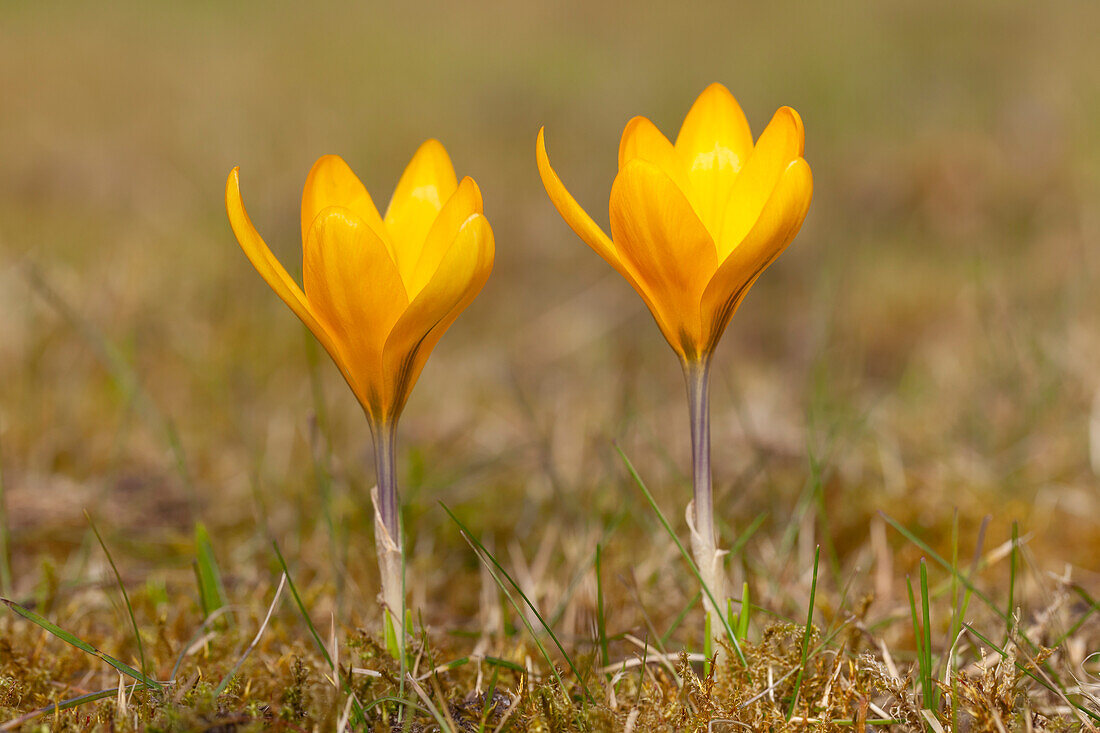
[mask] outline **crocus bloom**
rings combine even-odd
[[[331,154],[318,159],[307,177],[302,197],[303,287],[299,287],[270,251],[249,219],[241,199],[237,168],[229,174],[226,191],[227,212],[238,242],[258,272],[326,349],[366,412],[374,439],[379,490],[373,495],[376,509],[376,536],[386,609],[402,621],[401,559],[394,449],[396,422],[435,344],[482,288],[494,262],[494,235],[483,213],[481,193],[469,176],[458,182],[449,157],[440,142],[430,139],[418,149],[397,185],[384,217],[380,216],[367,190],[342,159]]]
[[[731,318],[755,280],[775,260],[798,233],[813,195],[811,172],[803,156],[804,132],[800,116],[788,106],[779,109],[754,145],[747,119],[735,99],[722,84],[712,84],[696,99],[673,144],[645,117],[633,117],[623,132],[618,153],[618,171],[610,193],[610,238],[570,195],[549,163],[542,129],[537,139],[537,162],[542,181],[557,210],[578,236],[620,273],[641,296],[683,366],[688,391],[693,451],[693,500],[686,508],[693,550],[703,580],[708,621],[723,617],[726,595],[722,559],[714,529],[709,446],[709,359]]]
[[[309,174],[302,194],[303,288],[299,287],[270,251],[248,218],[240,194],[237,168],[230,173],[225,193],[230,223],[244,252],[267,283],[312,332],[332,358],[374,424],[381,425],[396,421],[427,359],[439,339],[482,288],[493,266],[494,234],[483,214],[481,193],[469,176],[458,183],[448,154],[439,142],[431,139],[420,147],[400,179],[384,217],[380,216],[367,190],[343,160],[331,154],[318,159]]]
[[[799,115],[789,107],[779,109],[754,146],[747,120],[736,100],[724,86],[716,83],[704,90],[689,112],[673,145],[647,117],[634,117],[626,126],[619,145],[618,170],[609,198],[611,237],[607,236],[567,191],[548,161],[543,131],[538,134],[537,161],[542,180],[553,203],[570,227],[633,286],[647,305],[666,339],[682,359],[699,360],[712,352],[732,316],[757,277],[774,261],[796,235],[809,207],[813,187],[809,166],[803,158],[804,131]]]

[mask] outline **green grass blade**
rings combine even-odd
[[[526,673],[526,669],[522,665],[503,659],[491,656],[482,657],[484,662],[490,665],[507,669],[520,673]]]
[[[714,608],[720,608],[710,589],[704,582],[696,564],[677,536],[649,490],[629,459],[619,446],[614,445],[634,480],[642,491],[648,503],[675,544],[699,583],[702,590],[711,601]],[[716,614],[724,627],[728,638],[742,666],[748,669],[748,665],[737,639],[724,614]]]
[[[715,658],[712,623],[712,615],[708,613],[704,615],[704,639],[703,654],[704,658],[703,667],[704,676],[709,675],[711,668],[711,659]],[[723,618],[724,625],[729,626],[728,620]],[[718,613],[715,615],[722,615]]]
[[[736,630],[738,639],[743,642],[747,637],[751,613],[751,603],[749,586],[747,582],[743,582],[741,605],[737,622],[737,626]]]
[[[162,684],[138,671],[121,661],[101,651],[74,635],[24,607],[5,598],[0,598],[0,602],[14,612],[48,632],[54,636],[87,653],[97,657],[122,673],[156,690],[163,690]]]
[[[945,664],[951,691],[951,731],[959,730],[959,707],[954,655],[955,641],[961,629],[961,625],[964,621],[963,610],[960,604],[960,597],[958,577],[959,543],[959,512],[957,507],[953,513],[951,536],[952,555],[951,564],[951,616],[949,636],[947,640]]]
[[[791,702],[785,719],[790,722],[799,698],[801,685],[809,652],[809,648],[811,636],[813,615],[814,610],[820,553],[820,546],[816,546],[815,551],[812,581],[805,628],[802,644],[800,667],[795,680]]]
[[[930,697],[929,686],[929,674],[926,667],[926,656],[924,646],[924,636],[921,630],[917,606],[910,576],[906,576],[906,583],[912,623],[915,643],[917,647],[916,654],[918,665],[918,673],[922,696],[922,707],[927,707]]]
[[[10,537],[7,512],[3,467],[2,450],[0,450],[0,594],[5,596],[13,594],[13,579],[10,561]]]
[[[490,682],[484,695],[480,718],[478,728],[478,733],[484,733],[485,727],[494,705],[494,699],[496,691],[496,687],[499,674],[499,670],[494,669]]]
[[[276,542],[273,542],[274,550],[283,573],[287,575],[288,585],[297,607],[306,624],[318,650],[329,667],[335,669],[333,661],[325,645],[313,623],[292,579],[286,562]]]
[[[1010,550],[1010,569],[1008,593],[1008,598],[1006,610],[1006,619],[1005,639],[1004,644],[1007,645],[1012,633],[1012,629],[1015,610],[1015,596],[1016,578],[1018,566],[1018,522],[1014,521],[1012,525],[1012,544]]]
[[[597,588],[597,626],[598,638],[601,654],[601,665],[605,667],[610,664],[609,647],[607,637],[601,563],[602,551],[601,545],[597,543],[595,558],[595,569]]]
[[[534,630],[504,584],[493,571],[499,572],[520,596],[538,620],[557,648],[562,655],[584,691],[586,697],[590,700],[594,699],[573,661],[539,611],[522,590],[494,557],[445,504],[440,502],[441,507],[456,524],[467,541],[475,547],[483,561],[487,560],[493,566],[489,568],[496,581],[515,608],[521,620],[528,629],[562,687],[564,695],[566,689],[563,681],[557,673],[556,668]]]
[[[107,546],[99,532],[89,513],[85,510],[84,514],[110,565],[125,603],[137,645],[141,667],[142,675],[148,675],[148,669],[143,644],[132,606],[120,574]]]
[[[924,658],[923,667],[927,675],[927,688],[924,703],[925,707],[931,709],[935,715],[938,711],[939,688],[933,684],[934,673],[932,664],[931,633],[931,624],[929,602],[929,594],[927,572],[927,565],[925,559],[921,557],[920,566],[920,581],[922,598],[923,640],[923,646]]]
[[[202,522],[198,522],[195,527],[196,561],[196,571],[204,617],[209,615],[226,605],[227,601],[219,568],[216,561],[209,533]]]

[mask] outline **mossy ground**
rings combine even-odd
[[[356,717],[342,680],[365,708],[359,728],[431,730],[438,716],[460,730],[934,730],[921,711],[931,689],[944,730],[1093,730],[1098,684],[1100,557],[1100,257],[1100,96],[1099,5],[1004,2],[889,4],[860,0],[847,4],[490,4],[473,13],[465,4],[3,4],[0,16],[0,458],[9,578],[3,594],[129,666],[142,666],[128,611],[85,510],[101,533],[126,587],[150,675],[171,682],[162,694],[136,690],[26,720],[22,730],[331,730]],[[715,79],[731,87],[758,133],[777,106],[791,104],[804,118],[817,198],[799,239],[754,287],[716,354],[712,395],[716,503],[734,589],[747,582],[754,607],[743,648],[747,670],[731,655],[710,674],[701,660],[702,621],[695,580],[617,453],[628,456],[683,540],[689,461],[686,409],[678,367],[636,295],[568,230],[546,199],[534,168],[534,135],[544,123],[553,163],[579,200],[602,222],[622,125],[640,112],[671,135],[696,94]],[[437,136],[483,191],[499,254],[490,284],[437,348],[404,413],[399,434],[410,604],[416,611],[410,682],[379,647],[367,427],[345,385],[238,251],[221,206],[225,174],[239,164],[248,210],[276,253],[296,271],[300,185],[319,154],[341,153],[383,206],[404,163],[424,138]],[[120,683],[114,668],[0,608],[0,723]],[[489,549],[543,615],[581,676],[540,631],[567,688],[562,690],[525,627],[438,502],[443,502]],[[214,694],[258,632],[280,581],[277,542],[309,618],[340,671],[338,683],[288,590],[236,677]],[[207,527],[229,609],[204,626],[195,528]],[[931,685],[920,674],[922,556],[929,590]],[[808,654],[803,651],[816,548],[821,547]],[[906,581],[912,581],[919,624],[913,623]]]

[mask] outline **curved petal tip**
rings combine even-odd
[[[778,109],[773,117],[773,122],[781,118],[786,118],[786,122],[793,130],[797,145],[798,156],[802,156],[804,152],[805,134],[804,126],[801,116],[794,108],[787,106],[783,106]]]

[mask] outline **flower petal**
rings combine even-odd
[[[541,178],[548,194],[560,214],[573,231],[618,272],[636,291],[642,298],[668,339],[671,331],[667,329],[659,308],[651,298],[646,287],[638,278],[631,264],[621,259],[613,242],[584,210],[569,193],[551,166],[546,151],[544,135],[544,128],[540,128],[537,140],[537,162]]]
[[[419,257],[405,283],[410,300],[413,301],[433,276],[447,252],[451,247],[461,227],[474,214],[481,214],[483,210],[482,198],[479,188],[472,178],[466,176],[460,183],[454,194],[447,200],[428,233]]]
[[[383,357],[389,392],[392,396],[390,418],[399,414],[427,359],[442,335],[482,289],[492,269],[495,251],[493,233],[485,217],[476,212],[466,220],[441,259],[434,273],[394,326],[386,340]]]
[[[726,202],[738,171],[742,168],[753,148],[751,133],[746,117],[733,95],[721,83],[714,83],[701,93],[686,116],[676,140],[675,149],[697,194],[692,200],[701,219],[714,238],[718,239]]]
[[[395,260],[403,278],[407,278],[415,265],[428,232],[444,204],[457,189],[457,181],[452,163],[443,145],[437,140],[429,139],[420,146],[407,166],[396,187],[384,217],[385,223],[395,248]]]
[[[323,210],[331,206],[339,206],[349,209],[365,222],[386,245],[392,255],[393,247],[381,217],[365,187],[343,159],[335,155],[325,155],[318,159],[309,172],[303,190],[301,213],[302,242],[305,243],[315,218]]]
[[[627,162],[616,178],[611,191],[610,214],[613,237],[619,256],[633,269],[649,296],[651,310],[673,348],[686,357],[696,356],[700,341],[699,304],[702,293],[718,265],[713,241],[684,195],[668,175],[648,161],[634,159]]]
[[[272,253],[252,223],[244,207],[239,188],[239,169],[235,167],[230,173],[227,182],[225,195],[227,212],[234,233],[243,251],[264,280],[310,330],[335,360],[339,358],[338,351],[331,335],[313,313],[302,290]]]
[[[408,301],[399,273],[384,244],[367,224],[350,210],[342,207],[329,207],[318,214],[308,234],[304,251],[303,276],[305,293],[312,310],[339,343],[349,372],[354,376],[357,394],[367,410],[376,418],[384,414],[387,406],[381,357],[383,347],[390,330],[407,306]]]
[[[736,158],[738,170],[744,163],[754,147],[750,127],[743,111],[733,95],[720,83],[713,83],[702,92],[693,104],[683,122],[675,143],[676,152],[682,156],[686,164],[694,166],[697,156],[709,156],[718,148],[724,149]]]
[[[777,111],[757,142],[751,154],[735,180],[725,206],[725,216],[718,244],[719,259],[724,259],[741,241],[753,227],[781,177],[792,161],[802,156],[804,149],[804,131],[801,119],[796,111],[788,107],[782,107]]]
[[[688,199],[692,198],[692,185],[687,175],[687,171],[671,142],[648,118],[637,116],[630,120],[624,129],[620,142],[618,159],[620,171],[629,160],[639,158],[654,164],[672,178]]]
[[[612,241],[571,195],[565,187],[549,162],[544,139],[544,128],[539,129],[536,152],[538,169],[545,188],[551,200],[561,216],[579,237],[633,284],[632,276],[623,270]]]
[[[759,275],[781,254],[798,233],[810,205],[813,187],[811,170],[804,159],[798,158],[787,166],[750,232],[721,265],[706,288],[702,298],[701,311],[704,327],[710,331],[708,349],[715,347],[730,319]]]

